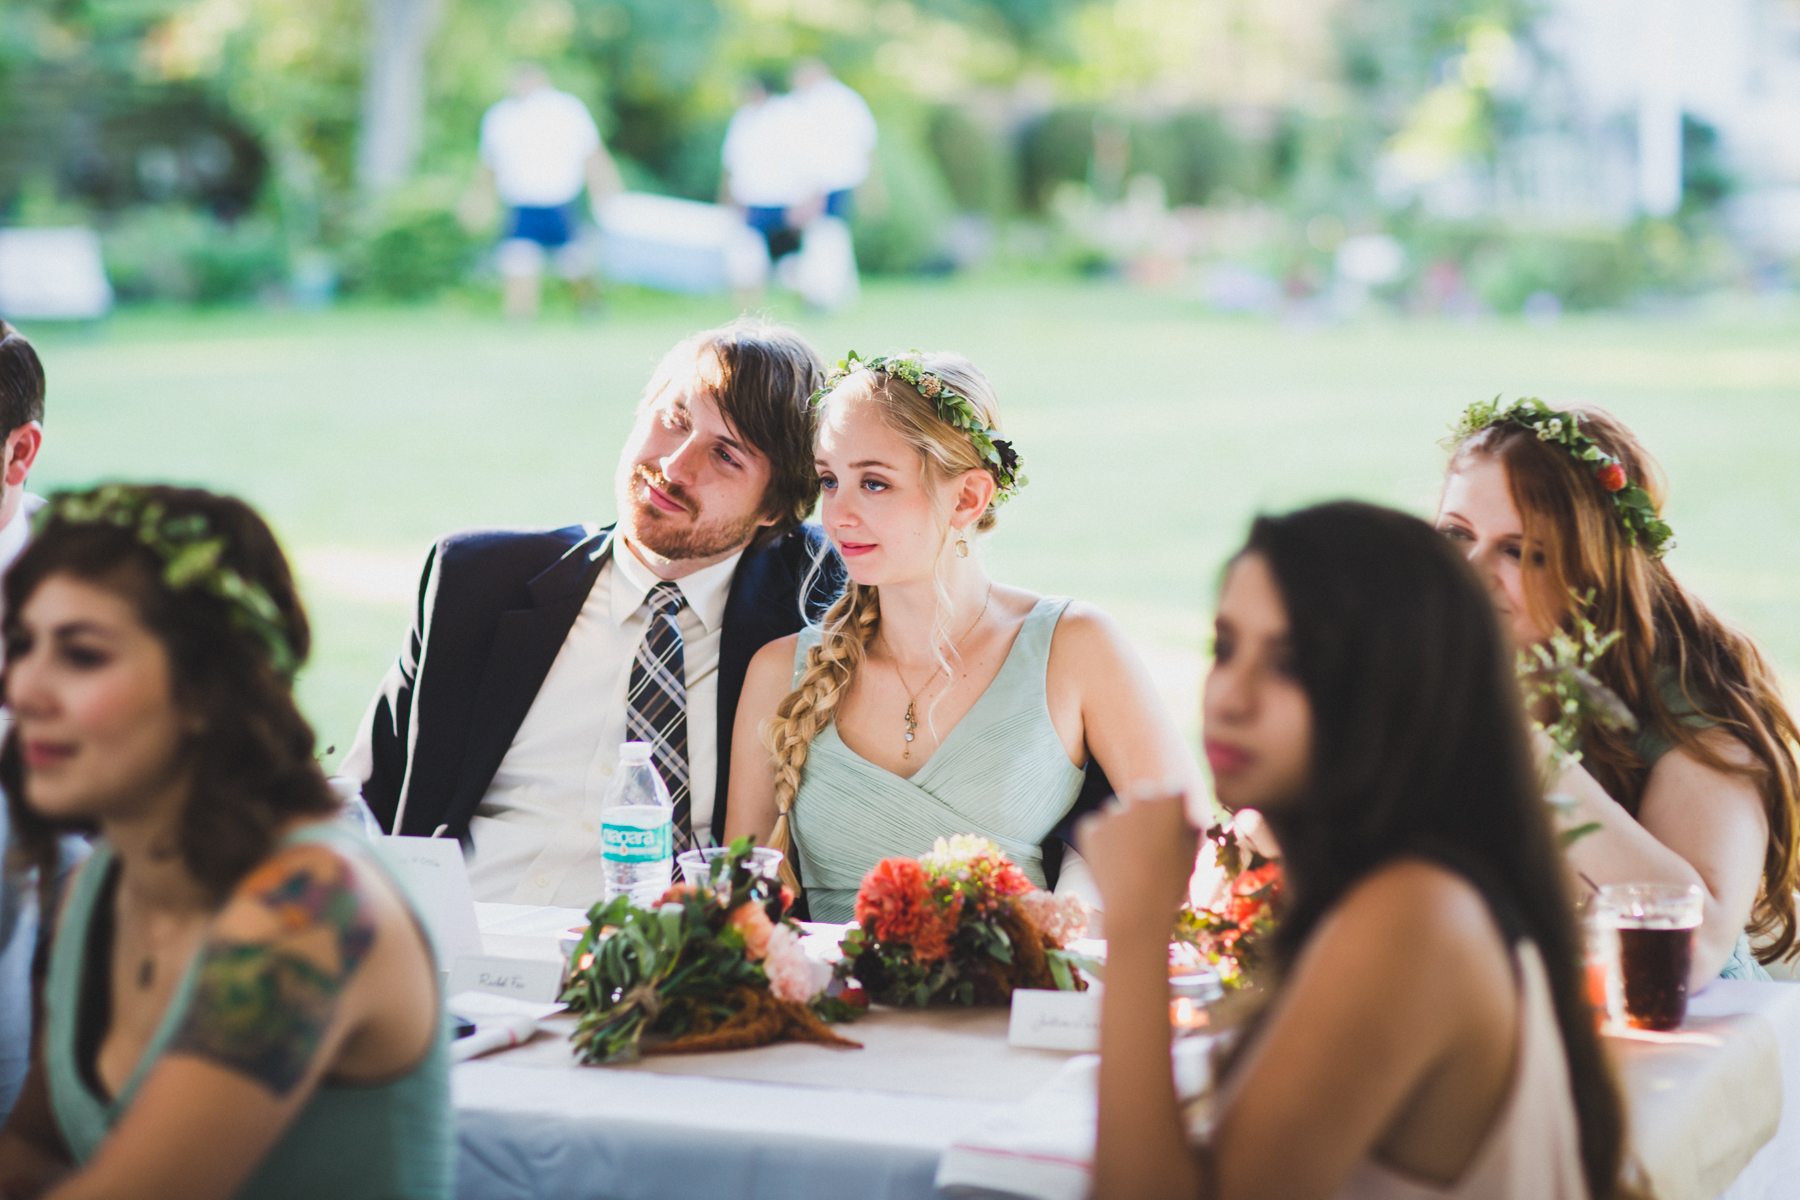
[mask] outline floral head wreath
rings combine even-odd
[[[938,417],[967,435],[982,459],[990,466],[998,484],[993,504],[997,507],[1016,495],[1029,481],[1024,472],[1024,459],[1010,441],[996,436],[997,431],[986,425],[972,401],[952,389],[942,377],[922,367],[920,351],[863,360],[852,350],[828,372],[825,384],[811,396],[810,404],[816,408],[849,375],[859,369],[888,374],[905,382],[935,404]]]
[[[198,589],[225,602],[233,624],[257,638],[268,649],[272,666],[282,678],[292,681],[299,665],[290,641],[285,619],[265,588],[219,562],[228,542],[224,535],[214,532],[203,513],[168,516],[163,504],[141,488],[123,484],[105,484],[88,491],[55,493],[34,519],[34,531],[41,534],[50,524],[83,525],[111,525],[132,534],[163,562],[162,582],[174,592]]]
[[[1532,432],[1539,440],[1559,445],[1590,472],[1611,501],[1618,516],[1627,542],[1640,547],[1652,559],[1659,558],[1675,545],[1672,528],[1659,517],[1654,503],[1643,487],[1627,478],[1623,464],[1600,448],[1581,431],[1579,414],[1554,410],[1537,398],[1523,398],[1503,407],[1498,397],[1491,402],[1471,404],[1453,430],[1453,441],[1456,445],[1490,428],[1508,426]]]

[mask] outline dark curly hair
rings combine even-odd
[[[168,654],[175,702],[198,719],[181,750],[192,784],[179,826],[178,847],[189,873],[220,903],[244,875],[271,852],[277,828],[292,817],[330,814],[340,806],[315,758],[315,733],[295,704],[290,683],[276,667],[267,643],[234,619],[230,603],[196,586],[173,590],[164,579],[166,563],[129,529],[102,522],[75,522],[56,516],[58,496],[51,499],[50,517],[5,576],[3,632],[9,645],[19,633],[19,615],[41,583],[63,574],[123,596]],[[288,564],[266,522],[244,502],[203,490],[147,485],[130,489],[146,503],[160,503],[170,520],[200,516],[224,544],[218,563],[265,590],[281,617],[295,664],[304,662],[310,646],[309,626]],[[0,752],[0,774],[20,865],[38,866],[41,881],[54,878],[59,836],[92,829],[47,819],[30,808],[15,726]]]

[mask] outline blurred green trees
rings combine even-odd
[[[1070,247],[1069,215],[1121,204],[1146,175],[1169,206],[1204,206],[1243,218],[1188,222],[1210,246],[1232,230],[1263,230],[1239,259],[1304,291],[1330,275],[1332,242],[1299,231],[1389,229],[1412,241],[1419,256],[1453,252],[1486,302],[1506,309],[1534,290],[1554,290],[1571,304],[1598,303],[1694,272],[1668,265],[1670,237],[1639,231],[1517,236],[1496,224],[1432,232],[1417,212],[1400,211],[1375,188],[1376,162],[1489,156],[1511,116],[1490,87],[1493,64],[1526,36],[1532,0],[608,0],[405,0],[433,22],[416,107],[424,121],[407,181],[378,191],[357,179],[377,6],[403,0],[5,0],[0,22],[0,222],[82,220],[98,224],[121,295],[213,303],[262,294],[295,272],[329,276],[342,289],[401,299],[426,296],[466,277],[491,231],[464,231],[452,216],[473,169],[480,114],[504,93],[511,65],[532,59],[591,107],[630,187],[701,199],[717,194],[719,148],[743,78],[817,55],[870,100],[882,129],[877,174],[858,204],[858,259],[872,271],[914,271],[958,265],[999,244],[1065,266],[1120,267],[1144,238],[1128,231]],[[1694,194],[1729,188],[1699,128],[1690,131]]]

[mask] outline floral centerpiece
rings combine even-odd
[[[1098,965],[1066,948],[1086,927],[1086,911],[1078,897],[1056,897],[1039,889],[987,839],[969,835],[936,839],[933,850],[918,859],[883,859],[864,877],[855,906],[857,925],[844,937],[838,978],[857,981],[873,1001],[896,1006],[1007,1004],[1014,988],[1086,990],[1076,967]]]
[[[751,840],[742,837],[714,862],[708,886],[673,885],[650,911],[635,907],[625,895],[591,908],[588,928],[571,955],[571,969],[562,999],[580,1017],[572,1041],[584,1063],[627,1061],[644,1054],[688,1053],[748,1048],[788,1040],[856,1047],[830,1030],[821,1015],[840,1020],[867,1006],[853,988],[829,996],[804,950],[801,930],[787,915],[794,899],[789,889],[750,870]]]
[[[1191,902],[1178,913],[1175,941],[1171,948],[1171,972],[1176,973],[1197,958],[1213,966],[1227,990],[1246,986],[1266,957],[1266,943],[1276,924],[1276,906],[1282,887],[1281,864],[1248,847],[1228,823],[1210,827],[1204,836],[1213,844],[1219,882],[1205,903]]]

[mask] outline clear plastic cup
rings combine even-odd
[[[712,863],[727,854],[729,848],[714,846],[687,850],[678,855],[676,859],[685,883],[697,887],[710,885]],[[754,847],[748,865],[753,872],[767,879],[777,879],[783,856],[781,851],[766,847]]]
[[[1663,1031],[1679,1028],[1686,1014],[1694,932],[1704,917],[1704,894],[1697,885],[1617,884],[1601,887],[1597,904],[1599,924],[1615,939],[1607,975],[1607,1008],[1611,1021],[1634,1028]]]

